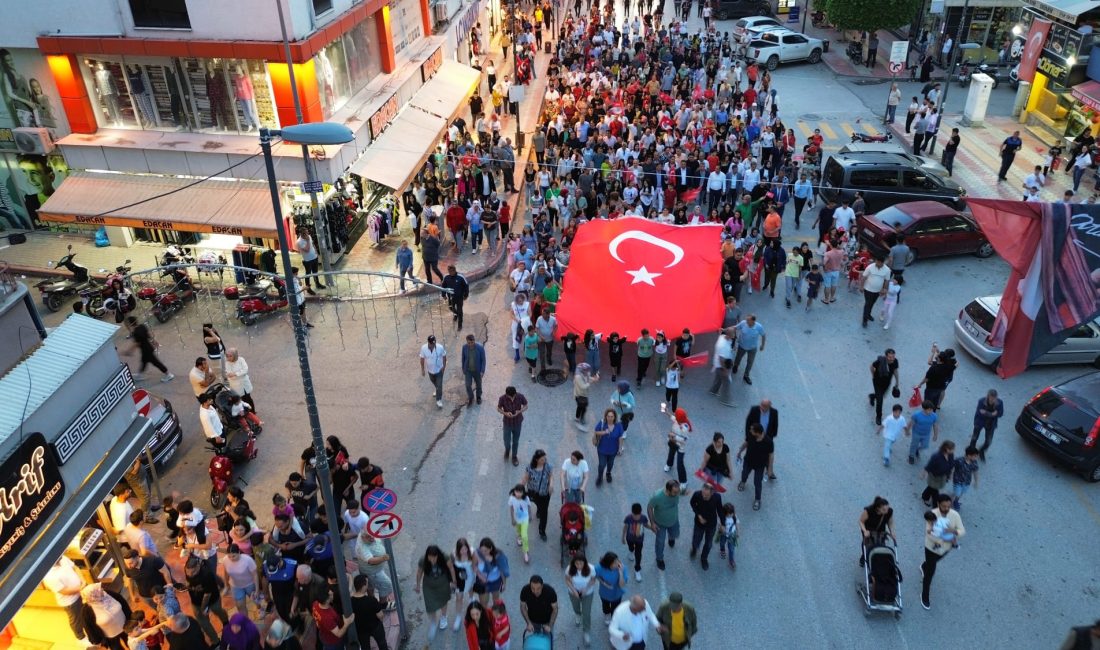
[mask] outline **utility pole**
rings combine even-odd
[[[308,146],[304,144],[301,146],[303,161],[306,171],[311,207],[317,238],[316,243],[324,272],[331,272],[331,246],[328,240],[327,215],[320,210],[318,197],[318,193],[314,189],[316,181],[315,170]],[[293,97],[297,123],[303,124],[303,116],[300,99],[297,90],[293,62],[287,33],[282,5],[283,0],[275,0],[278,12],[288,72],[290,88]]]

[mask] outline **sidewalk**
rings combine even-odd
[[[954,126],[960,129],[961,143],[955,158],[953,179],[965,188],[969,197],[1021,200],[1024,194],[1023,185],[1024,178],[1033,171],[1034,167],[1043,163],[1049,144],[1039,139],[1015,120],[1008,117],[987,117],[983,127],[967,127],[960,125],[958,116],[949,116],[940,127],[935,152],[922,154],[938,160],[945,142]],[[1040,194],[1045,201],[1060,200],[1065,190],[1072,189],[1072,177],[1064,172],[1067,162],[1063,160],[1060,169],[1049,174]],[[1000,166],[999,149],[1004,139],[1018,129],[1023,145],[1017,153],[1007,176],[1008,180],[998,182],[997,176]],[[904,117],[889,126],[897,138],[898,143],[911,149],[912,136],[904,133]],[[1075,199],[1081,201],[1093,191],[1094,180],[1086,178],[1082,183]]]
[[[72,245],[76,262],[88,268],[92,275],[101,278],[129,259],[135,272],[157,266],[156,258],[163,253],[164,245],[139,242],[128,248],[116,247],[96,247],[92,238],[79,234],[39,231],[27,233],[27,243],[0,249],[0,261],[8,263],[11,274],[33,277],[68,276],[68,271],[51,268],[48,262],[58,260],[67,253],[67,246]],[[527,160],[532,157],[530,135],[538,124],[547,83],[546,74],[550,56],[541,52],[536,55],[535,65],[537,76],[528,86],[524,100],[520,103],[521,127],[526,134],[526,147],[516,152],[515,185],[519,191],[510,195],[500,193],[512,208],[512,229],[521,229],[526,215],[522,182]],[[349,270],[365,270],[395,273],[395,253],[401,239],[413,240],[411,230],[404,228],[375,246],[365,236],[334,267],[334,271]],[[498,267],[504,255],[504,244],[500,241],[495,255],[490,255],[486,249],[474,256],[468,248],[457,253],[450,240],[446,239],[441,249],[440,267],[445,269],[448,264],[455,264],[470,282],[488,276]],[[505,60],[498,44],[494,42],[489,49],[500,75],[512,74],[511,57]],[[515,140],[515,117],[504,115],[502,133]],[[417,252],[414,256],[414,272],[417,278],[424,279],[421,257]],[[299,263],[299,255],[292,252],[292,262]],[[473,120],[467,118],[467,124],[472,128]]]
[[[878,30],[879,47],[877,51],[876,64],[872,69],[864,65],[854,66],[846,53],[849,40],[843,40],[843,33],[834,28],[815,28],[807,19],[805,33],[808,36],[829,40],[829,51],[822,54],[822,60],[834,73],[842,76],[873,77],[888,79],[892,77],[888,67],[890,51],[893,43],[899,39],[888,30]],[[909,71],[903,68],[897,77],[908,77]],[[788,25],[791,29],[795,29],[801,25]]]

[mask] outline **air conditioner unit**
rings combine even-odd
[[[433,25],[437,25],[447,22],[449,18],[447,9],[448,9],[446,2],[441,2],[431,6],[432,13]]]
[[[37,154],[44,155],[53,151],[56,148],[47,128],[20,127],[13,130],[15,143],[20,153],[27,154]]]

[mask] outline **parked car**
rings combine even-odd
[[[774,17],[771,14],[770,4],[766,2],[760,3],[762,7],[766,7],[766,9],[756,12],[756,15],[749,14],[744,17],[739,19],[735,24],[733,30],[733,34],[739,38],[746,30],[756,29],[767,26],[772,26],[779,27],[783,25]],[[724,19],[721,13],[722,9],[721,4],[717,13],[719,20]],[[734,17],[731,13],[728,17]]]
[[[863,192],[867,212],[877,212],[899,203],[920,200],[932,200],[941,202],[961,212],[965,207],[965,190],[951,178],[932,173],[920,166],[889,153],[837,153],[828,159],[823,169],[821,194],[824,198],[838,201],[852,200],[856,191]]]
[[[1090,482],[1100,482],[1100,394],[1100,372],[1094,372],[1057,385],[1047,387],[1032,398],[1022,410],[1015,424],[1016,431],[1022,437],[1075,470]]]
[[[154,432],[149,442],[148,446],[158,470],[165,467],[177,450],[182,440],[182,432],[179,419],[170,402],[159,398],[150,394],[151,407],[149,413],[146,417],[153,423]],[[148,461],[144,451],[140,457],[143,466],[148,467]]]
[[[897,142],[854,142],[843,145],[837,153],[882,153],[894,155],[898,158],[909,162],[941,177],[948,176],[947,170],[937,159],[912,154],[906,147]]]
[[[954,325],[954,335],[957,342],[978,361],[995,369],[1000,363],[1002,348],[992,346],[989,341],[1000,306],[1001,296],[987,296],[974,299],[960,311]],[[1067,339],[1032,363],[1032,365],[1076,364],[1091,364],[1100,369],[1100,318],[1093,322],[1080,325]]]
[[[860,238],[874,254],[885,254],[895,243],[898,235],[904,235],[906,245],[911,249],[906,264],[911,264],[917,259],[960,254],[973,254],[981,258],[990,257],[994,252],[992,245],[986,239],[978,225],[969,215],[934,201],[917,201],[897,204],[870,215],[866,214],[856,217],[860,230]]]
[[[824,44],[823,40],[811,37],[786,29],[776,29],[757,34],[755,39],[749,45],[747,55],[748,59],[765,65],[768,70],[775,70],[779,64],[795,61],[807,61],[812,64],[820,62]]]

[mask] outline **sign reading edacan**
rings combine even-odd
[[[0,573],[5,572],[10,564],[29,540],[34,538],[39,529],[48,523],[50,514],[60,505],[64,492],[64,485],[54,455],[48,452],[48,444],[41,432],[28,435],[15,453],[0,465]]]

